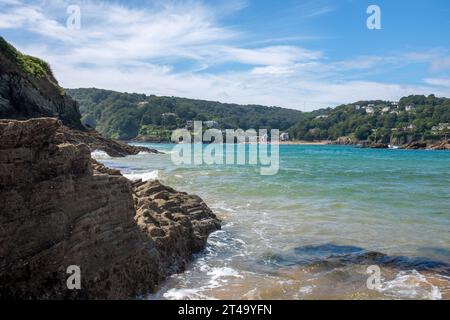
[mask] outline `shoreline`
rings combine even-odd
[[[392,147],[389,147],[389,145],[375,145],[353,144],[347,144],[337,143],[331,140],[308,141],[302,140],[295,140],[293,141],[280,141],[277,143],[272,143],[268,142],[268,144],[289,145],[319,146],[331,145],[338,146],[352,146],[357,148],[376,149],[403,150],[419,150],[442,151],[450,151],[450,142],[445,141],[441,141],[436,143],[431,144],[416,142],[404,145]],[[172,142],[151,142],[128,140],[123,140],[122,142],[132,145],[153,144],[153,145],[162,144],[177,144]],[[242,143],[234,143],[237,144],[252,144],[248,142]],[[210,143],[203,143],[202,144],[207,145]]]
[[[332,145],[333,141],[329,140],[313,141],[296,140],[294,141],[280,141],[275,144],[284,145]],[[175,145],[177,143],[169,142],[157,142],[147,141],[149,142],[142,141],[128,140],[123,140],[122,142],[134,145],[135,144],[173,144]],[[243,143],[238,143],[241,144],[251,144],[247,142]],[[210,143],[201,143],[207,145]],[[272,143],[267,143],[270,144]]]
[[[280,141],[279,144],[282,145],[328,145],[332,144],[333,141],[329,140],[308,141],[303,140],[295,140],[291,141]]]

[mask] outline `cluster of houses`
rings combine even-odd
[[[384,113],[399,114],[401,111],[401,109],[398,101],[392,101],[387,103],[389,104],[387,106],[386,104],[380,105],[376,105],[372,103],[367,105],[362,106],[360,105],[355,105],[355,109],[358,110],[363,110],[368,114],[373,114],[378,110]],[[411,104],[405,106],[404,109],[405,112],[414,112],[415,108],[415,106]]]
[[[213,129],[211,128],[218,129],[219,127],[219,125],[217,121],[209,120],[207,121],[202,121],[202,125],[209,129]],[[194,120],[188,120],[186,123],[186,129],[191,130],[195,129],[194,128]]]
[[[219,129],[219,124],[217,121],[209,120],[207,121],[202,121],[202,125],[207,128],[210,129]],[[281,141],[288,141],[290,140],[289,133],[287,132],[282,132],[279,137],[280,142]],[[186,129],[191,130],[195,129],[194,128],[194,120],[188,120],[186,123]],[[260,142],[268,142],[271,138],[266,134],[262,136],[259,139]],[[226,133],[223,131],[222,129],[223,133]]]
[[[431,130],[431,133],[437,135],[437,134],[441,134],[447,132],[447,133],[450,132],[450,123],[441,123],[437,126],[433,126]]]
[[[279,141],[285,142],[290,140],[289,134],[286,132],[284,132],[280,134]],[[265,134],[259,138],[259,141],[262,142],[268,142],[270,140],[268,134]]]
[[[416,128],[417,127],[413,124],[411,124],[405,127],[397,128],[395,128],[390,129],[394,132],[410,132],[415,130]]]

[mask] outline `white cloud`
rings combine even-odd
[[[431,70],[435,72],[439,72],[445,70],[450,69],[450,56],[446,57],[437,57],[437,59],[433,60],[432,64],[431,65]]]
[[[435,79],[426,79],[423,85],[410,85],[359,80],[363,72],[374,72],[401,64],[430,62],[442,56],[442,52],[434,51],[384,56],[366,56],[340,61],[330,61],[322,52],[291,45],[268,45],[252,43],[253,47],[242,45],[247,38],[244,32],[220,24],[218,18],[225,12],[231,13],[246,6],[246,1],[228,1],[217,7],[212,7],[200,2],[167,1],[155,2],[148,8],[133,8],[101,1],[81,1],[82,30],[68,30],[65,26],[67,0],[49,1],[44,5],[17,2],[5,7],[6,0],[0,0],[0,29],[19,29],[39,36],[35,41],[15,43],[23,52],[41,57],[49,61],[56,76],[64,87],[95,87],[122,91],[152,94],[181,96],[247,104],[252,103],[309,109],[332,106],[342,103],[366,99],[397,99],[403,95],[424,94],[450,95],[450,88]],[[327,13],[311,6],[306,13]],[[227,62],[237,66],[231,70],[223,67]]]
[[[424,79],[424,82],[429,85],[444,87],[449,87],[450,89],[450,78],[428,78]]]

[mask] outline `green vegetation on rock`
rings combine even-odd
[[[2,37],[0,37],[0,52],[13,61],[17,63],[26,74],[40,78],[50,75],[52,76],[52,72],[49,65],[44,61],[38,58],[27,55],[22,54],[11,45]]]

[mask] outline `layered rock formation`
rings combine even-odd
[[[436,142],[431,144],[427,146],[427,149],[432,150],[450,150],[450,140],[441,140],[443,141]]]
[[[409,150],[425,149],[430,150],[450,150],[450,141],[446,140],[442,140],[440,141],[435,142],[423,141],[414,141],[407,144],[402,147],[403,148]]]
[[[148,147],[135,146],[129,145],[120,141],[109,139],[102,136],[101,134],[94,130],[90,130],[84,131],[75,129],[71,129],[63,126],[61,130],[64,134],[66,140],[71,143],[83,143],[89,146],[91,152],[95,150],[101,150],[105,152],[112,157],[123,157],[129,155],[135,155],[141,152],[154,153],[159,153],[156,149],[146,148]]]
[[[18,51],[0,36],[0,118],[17,119],[26,119],[36,117],[56,117],[62,120],[64,124],[72,128],[83,129],[83,127],[80,120],[81,116],[76,102],[70,98],[58,84],[52,73],[48,64],[37,58],[24,55]]]
[[[200,250],[205,245],[208,234],[220,227],[219,221],[200,198],[177,192],[157,182],[133,183],[121,176],[119,171],[106,168],[90,159],[90,149],[86,144],[68,142],[60,121],[48,118],[42,118],[25,121],[0,120],[0,216],[0,298],[38,299],[43,298],[68,298],[107,299],[132,298],[153,290],[169,274],[182,270],[193,252]],[[81,271],[81,290],[69,290],[66,285],[67,269],[71,265],[78,265]]]
[[[343,137],[339,137],[338,139],[331,143],[329,144],[344,145],[354,145],[358,143],[358,141],[353,138],[346,136],[341,136]]]

